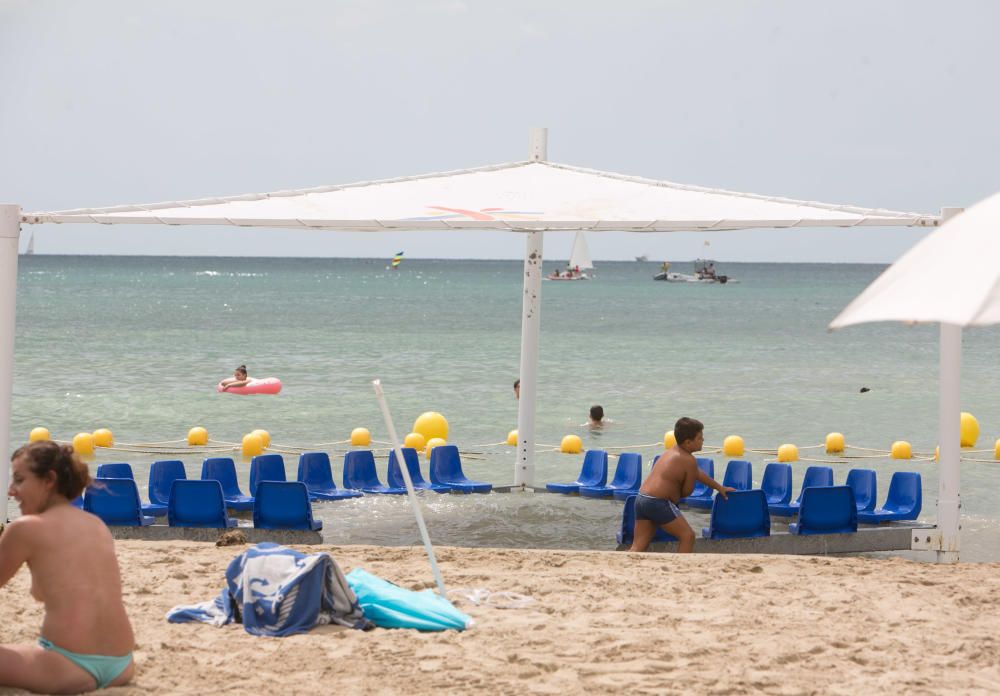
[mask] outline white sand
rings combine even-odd
[[[220,692],[265,693],[428,694],[445,692],[536,693],[676,693],[855,694],[885,690],[905,694],[1000,693],[1000,564],[941,566],[898,560],[772,556],[717,556],[440,548],[439,563],[448,586],[516,591],[538,600],[532,608],[505,610],[458,603],[477,623],[469,632],[426,633],[378,629],[368,632],[325,626],[303,635],[276,639],[250,636],[240,625],[167,624],[163,614],[174,605],[210,599],[220,592],[227,563],[245,547],[218,547],[204,543],[119,541],[117,546],[123,573],[126,603],[137,633],[137,676],[132,686],[107,693],[206,694]],[[358,566],[414,590],[431,586],[430,568],[420,548],[350,547],[301,547],[302,552],[329,551],[346,572]],[[3,592],[0,620],[3,642],[34,642],[43,611],[28,595],[29,573],[23,568]]]

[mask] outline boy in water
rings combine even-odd
[[[590,408],[589,413],[588,427],[591,429],[601,429],[605,426],[604,415],[604,410],[602,406],[598,405],[595,405]]]
[[[678,552],[684,553],[693,551],[695,534],[677,507],[681,498],[692,494],[696,480],[714,489],[725,499],[734,488],[723,486],[707,475],[698,467],[693,453],[701,450],[704,441],[703,424],[695,419],[683,417],[676,422],[674,429],[676,444],[661,456],[640,488],[635,505],[636,520],[631,551],[645,552],[658,527],[678,539]]]

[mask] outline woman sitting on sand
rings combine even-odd
[[[233,377],[220,381],[219,386],[223,391],[227,391],[230,387],[240,387],[245,386],[251,381],[248,375],[246,365],[240,365],[235,369]]]
[[[89,472],[70,446],[44,441],[20,447],[12,456],[12,479],[8,493],[19,502],[22,516],[9,524],[0,536],[0,588],[7,583],[26,562],[31,573],[31,596],[44,603],[45,613],[37,645],[0,645],[0,685],[47,693],[75,693],[128,683],[134,675],[134,634],[123,605],[120,574],[111,533],[100,518],[77,508],[69,502],[79,496],[90,482]]]

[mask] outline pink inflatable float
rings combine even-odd
[[[281,391],[282,385],[280,379],[272,377],[261,379],[251,379],[247,385],[239,387],[232,387],[225,391],[221,385],[217,385],[217,391],[236,394],[277,394]]]

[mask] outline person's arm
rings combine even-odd
[[[27,561],[31,544],[32,530],[26,527],[35,521],[28,518],[22,518],[11,523],[7,524],[3,532],[0,536],[0,587],[4,586],[17,572],[21,565]]]
[[[235,380],[229,383],[226,387],[239,387],[246,386],[252,379],[248,378],[244,380]]]
[[[716,481],[705,473],[700,467],[697,467],[697,480],[709,487],[717,491],[721,495],[724,500],[727,499],[727,494],[736,490],[735,488],[724,486]]]

